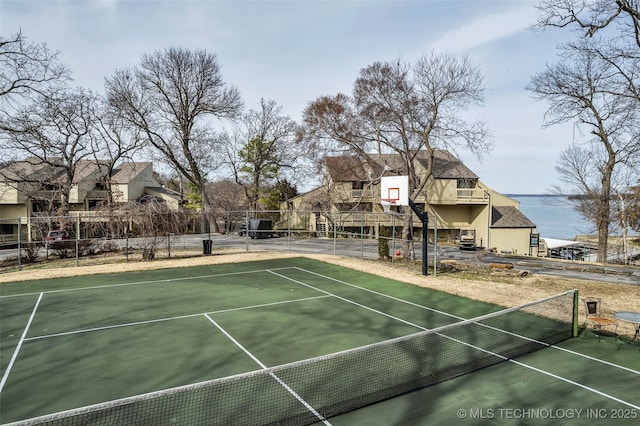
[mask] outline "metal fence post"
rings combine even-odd
[[[246,226],[245,230],[246,246],[246,252],[249,252],[249,242],[250,236],[249,238],[250,231],[249,214],[249,210],[245,211],[245,222]]]
[[[79,248],[80,228],[80,216],[78,213],[76,220],[76,237],[75,248],[76,266],[79,266]]]
[[[338,242],[336,238],[338,234],[338,230],[336,226],[336,221],[334,217],[333,216],[331,217],[333,224],[333,255],[335,256],[337,253],[337,249],[336,244],[338,244]]]
[[[18,270],[21,271],[21,257],[22,253],[21,242],[21,217],[18,217],[18,227],[17,231],[18,243]]]
[[[437,214],[434,214],[434,255],[433,253],[434,259],[433,273],[435,277],[437,273],[437,231],[438,227],[437,218]]]
[[[292,212],[291,210],[287,210],[287,221],[288,249],[289,253],[291,253],[292,238],[291,237],[291,220]]]
[[[361,228],[360,232],[361,246],[361,259],[364,259],[364,213],[361,213],[361,224],[360,228]]]

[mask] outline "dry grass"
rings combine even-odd
[[[597,281],[569,279],[557,277],[531,275],[527,277],[521,277],[509,270],[491,270],[487,268],[480,268],[454,273],[439,273],[435,276],[422,276],[420,269],[415,263],[365,260],[327,255],[308,255],[273,252],[247,252],[243,250],[229,250],[209,256],[202,256],[195,253],[180,253],[178,257],[148,261],[131,260],[127,263],[122,256],[100,257],[82,260],[82,266],[75,266],[75,260],[57,261],[58,265],[47,264],[46,269],[41,267],[30,267],[21,271],[0,274],[0,283],[7,282],[107,273],[116,271],[121,272],[251,261],[281,258],[299,257],[303,256],[397,280],[507,307],[514,306],[577,288],[581,296],[599,297],[603,299],[603,315],[611,317],[615,311],[640,311],[640,286],[628,285]],[[633,327],[627,323],[621,323],[618,330],[621,334],[633,335]],[[584,315],[584,306],[580,306],[581,320]]]

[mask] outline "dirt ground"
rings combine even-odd
[[[386,262],[325,255],[307,255],[270,252],[260,252],[230,251],[208,256],[199,256],[186,258],[122,263],[109,263],[87,266],[70,266],[52,269],[33,269],[0,274],[0,283],[48,278],[109,273],[115,269],[119,272],[228,263],[303,256],[397,280],[507,307],[515,306],[573,289],[578,289],[581,298],[589,296],[603,298],[602,311],[605,316],[612,317],[615,311],[633,311],[640,312],[640,286],[532,275],[521,277],[508,271],[486,271],[474,274],[446,273],[424,276],[411,265],[393,264]],[[620,322],[617,333],[632,336],[634,331],[632,324]],[[580,321],[585,317],[584,305],[580,304]]]

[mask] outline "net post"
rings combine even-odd
[[[574,289],[573,308],[573,318],[572,337],[576,338],[577,337],[579,336],[579,293],[578,289]]]

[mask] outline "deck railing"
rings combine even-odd
[[[479,188],[465,188],[461,189],[457,189],[457,197],[456,201],[459,203],[473,203],[484,204],[489,202],[489,195],[487,191],[483,189]]]

